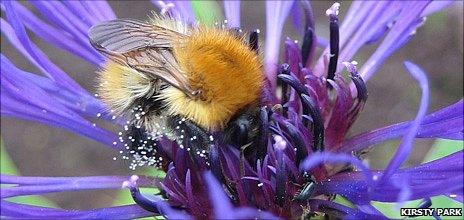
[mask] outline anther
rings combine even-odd
[[[358,100],[362,102],[366,102],[368,95],[367,87],[363,79],[362,78],[358,73],[356,68],[357,62],[355,61],[350,62],[352,63],[347,62],[343,62],[347,69],[350,74],[350,77],[354,84],[357,90],[357,96]]]
[[[301,94],[300,98],[301,98],[303,110],[303,114],[309,115],[312,117],[313,121],[313,150],[316,151],[323,151],[324,149],[324,125],[323,120],[318,109],[317,110],[316,105],[314,102],[309,96],[305,94]],[[307,119],[302,122],[307,126],[309,125],[309,121]]]
[[[308,27],[304,34],[302,46],[301,48],[302,62],[303,67],[304,67],[308,64],[312,61],[307,59],[312,59],[312,55],[314,51],[313,50],[315,49],[314,45],[313,45],[315,41],[315,37],[314,32],[312,28]]]
[[[338,3],[334,3],[326,12],[327,16],[329,17],[330,27],[330,57],[329,61],[327,79],[334,79],[337,66],[339,51],[339,28],[338,19],[337,14],[338,16],[340,4]]]
[[[159,213],[156,202],[149,199],[140,193],[140,191],[138,187],[137,186],[136,181],[138,180],[138,176],[134,175],[127,181],[123,181],[122,188],[127,188],[130,190],[132,198],[133,198],[134,202],[138,204],[139,206],[148,211],[156,213]]]
[[[287,101],[288,103],[288,97],[289,99],[287,92],[288,94],[288,87],[287,83],[282,83],[281,104],[284,105]],[[285,63],[281,65],[280,72],[281,75],[290,75],[290,66],[286,63]]]
[[[269,129],[269,113],[267,107],[263,106],[260,110],[259,117],[260,121],[259,136],[256,152],[257,152],[257,158],[261,160],[263,160],[267,153],[267,148]]]
[[[257,54],[259,51],[259,36],[260,30],[258,29],[256,29],[252,31],[249,36],[249,45],[250,49],[256,52]]]
[[[297,79],[293,76],[289,74],[280,74],[276,77],[278,77],[278,79],[282,80],[283,84],[287,84],[291,86],[298,94],[308,94],[306,87]]]
[[[294,146],[296,149],[296,162],[298,166],[303,159],[306,158],[307,154],[308,154],[306,148],[305,143],[298,132],[298,130],[295,126],[288,122],[285,122],[285,125],[288,131],[288,135],[290,136]]]

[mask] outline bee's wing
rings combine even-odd
[[[176,38],[185,37],[186,35],[171,29],[130,19],[118,19],[99,24],[92,27],[89,31],[89,36],[92,46],[119,64],[128,66],[148,75],[162,79],[173,86],[181,90],[187,95],[192,96],[198,93],[189,86],[187,77],[181,70],[172,52],[172,40]]]

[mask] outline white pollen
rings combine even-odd
[[[139,178],[137,175],[133,175],[130,177],[130,181],[135,183]]]
[[[116,118],[116,116],[112,116],[112,118],[110,119],[115,120]]]
[[[125,181],[123,182],[121,187],[124,188],[128,188],[130,184],[129,181]]]
[[[116,145],[117,145],[117,142],[116,141],[111,144]]]
[[[258,186],[258,187],[262,187],[264,184],[263,183],[259,183]]]
[[[101,117],[101,113],[97,113],[96,117],[97,115],[97,117]]]
[[[457,196],[456,194],[450,194],[449,197],[454,198],[458,197]]]
[[[336,2],[330,7],[330,8],[326,10],[326,14],[327,16],[332,15],[336,15],[336,17],[339,13],[340,3]]]

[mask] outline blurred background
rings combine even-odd
[[[351,130],[350,135],[411,119],[415,116],[420,98],[420,90],[417,84],[408,74],[403,65],[404,60],[409,60],[419,65],[428,74],[431,92],[429,112],[451,104],[462,98],[463,94],[463,2],[459,0],[443,11],[428,17],[425,25],[418,29],[417,33],[408,44],[395,53],[382,66],[373,78],[368,81],[369,98],[364,110]],[[132,173],[121,160],[112,160],[118,153],[112,151],[98,143],[76,135],[62,129],[42,125],[38,123],[1,117],[2,152],[7,152],[22,176],[80,176],[103,175],[127,175]],[[49,45],[30,33],[31,39],[60,67],[81,85],[92,93],[96,90],[95,67],[66,52]],[[54,194],[47,194],[46,198],[63,208],[92,208],[110,206],[118,195],[118,190],[92,191]],[[263,1],[242,1],[241,12],[242,29],[246,31],[258,28],[265,34],[265,9]],[[108,1],[119,18],[130,18],[145,19],[153,10],[158,11],[149,1]],[[374,148],[368,155],[370,168],[380,169],[386,166],[399,141],[392,141]],[[329,1],[313,1],[312,5],[316,16],[316,30],[318,35],[328,39],[328,20],[324,12],[333,3]],[[39,72],[31,65],[2,37],[1,42],[1,51],[18,66],[26,71]],[[404,167],[420,163],[433,144],[435,140],[417,140],[414,151]],[[372,44],[362,49],[354,58],[361,66],[379,44]],[[290,17],[286,23],[283,38],[288,37],[299,40],[301,38],[292,25]],[[350,2],[341,2],[341,22]],[[221,6],[223,2],[217,2],[216,6]],[[23,4],[34,10],[28,3]],[[103,126],[108,127],[100,122],[96,122]]]

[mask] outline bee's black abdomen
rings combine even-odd
[[[172,131],[177,140],[180,145],[180,147],[185,149],[189,152],[193,160],[197,157],[206,157],[209,151],[209,148],[213,140],[213,136],[203,129],[191,121],[187,119],[180,116],[171,116],[167,118],[166,124]]]
[[[157,152],[157,138],[150,134],[143,127],[132,124],[125,127],[125,131],[120,133],[120,137],[119,138],[124,144],[125,149],[124,153],[130,156],[123,156],[124,159],[128,159],[131,163],[129,168],[134,169],[138,166],[161,166],[163,162],[163,158],[159,156],[161,152]]]

